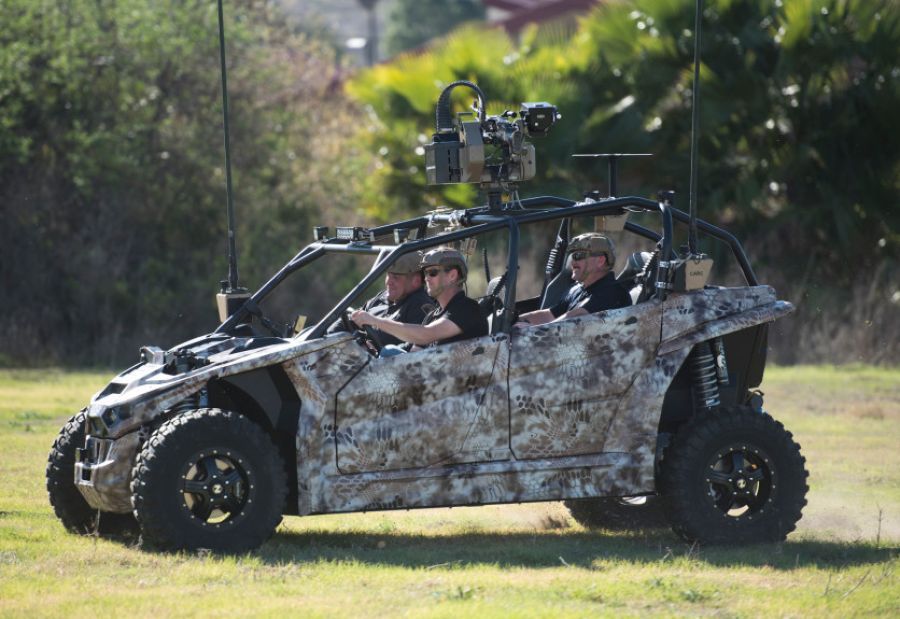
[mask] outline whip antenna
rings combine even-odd
[[[697,246],[697,224],[696,220],[697,200],[697,144],[699,128],[699,78],[701,35],[702,0],[696,0],[695,18],[694,63],[694,69],[692,89],[692,115],[690,161],[689,213],[690,217],[688,246],[690,252],[693,256],[699,253]]]
[[[237,311],[244,302],[250,296],[247,290],[239,287],[235,235],[234,209],[232,183],[229,132],[229,123],[225,53],[225,42],[223,8],[223,0],[218,0],[218,17],[223,113],[226,189],[227,222],[228,228],[228,279],[220,282],[221,291],[216,295],[216,300],[220,322],[224,322],[228,317]]]
[[[225,42],[223,8],[223,0],[218,0],[219,47],[220,53],[221,76],[223,111],[225,162],[226,190],[226,199],[228,226],[228,270],[227,291],[230,292],[238,289],[238,274],[235,237],[234,207],[233,200],[229,132],[226,64],[225,59]]]

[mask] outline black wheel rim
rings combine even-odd
[[[182,495],[182,507],[190,518],[202,525],[217,528],[232,527],[245,518],[255,493],[255,483],[251,470],[243,456],[233,451],[220,449],[210,449],[197,453],[182,469],[180,491]]]
[[[773,500],[776,488],[776,471],[771,459],[764,451],[751,445],[741,444],[734,444],[718,451],[710,460],[705,470],[706,495],[713,507],[725,517],[736,519],[752,519],[762,513]]]

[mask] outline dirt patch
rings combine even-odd
[[[811,505],[805,508],[803,517],[798,524],[797,531],[802,534],[811,534],[820,539],[824,537],[847,542],[880,540],[882,545],[896,545],[900,539],[900,515],[893,513],[887,513],[876,506],[858,506],[846,505],[842,508]]]
[[[863,402],[849,405],[846,412],[853,417],[862,419],[883,420],[887,419],[896,420],[900,419],[900,404],[895,402],[881,401],[874,401],[870,402]]]

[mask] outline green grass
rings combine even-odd
[[[785,616],[897,616],[900,611],[900,588],[897,576],[900,529],[900,370],[862,367],[769,368],[764,385],[767,408],[793,432],[809,462],[811,491],[804,518],[786,543],[736,548],[691,548],[665,529],[631,532],[591,532],[574,523],[559,503],[286,518],[274,537],[256,553],[238,557],[147,552],[128,542],[66,535],[47,503],[42,479],[47,452],[61,424],[110,378],[104,373],[0,370],[0,617],[69,616],[301,616],[556,617],[716,615],[730,617]]]

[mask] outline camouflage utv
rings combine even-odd
[[[485,96],[474,83],[462,81],[449,84],[438,99],[434,140],[425,148],[428,183],[478,183],[487,194],[487,205],[463,210],[442,210],[377,228],[316,228],[314,239],[252,296],[230,284],[219,298],[221,323],[215,331],[167,350],[143,347],[140,362],[117,376],[65,425],[50,452],[46,483],[57,517],[73,532],[139,529],[144,541],[162,548],[239,552],[258,547],[271,535],[283,516],[431,507],[564,500],[582,525],[609,526],[662,506],[666,519],[681,537],[710,544],[784,540],[801,516],[807,490],[804,459],[789,432],[764,411],[760,386],[766,359],[768,324],[793,310],[769,286],[760,285],[739,242],[728,232],[674,208],[670,198],[615,197],[615,156],[610,157],[609,197],[592,191],[580,202],[556,197],[519,199],[516,184],[535,176],[534,148],[525,138],[545,136],[558,117],[554,105],[524,102],[520,111],[487,117]],[[472,255],[478,242],[493,247],[500,277],[491,278],[489,253],[483,252],[484,280],[480,306],[491,328],[485,336],[382,358],[376,331],[355,332],[347,315],[403,256],[450,244]],[[616,281],[631,293],[633,305],[539,326],[514,329],[518,314],[553,306],[573,283],[564,258],[574,229],[585,226],[623,235],[620,245],[644,248],[631,254]],[[368,273],[310,327],[286,328],[270,317],[268,301],[293,280],[329,272],[320,261],[341,257],[368,260]],[[745,286],[709,286],[711,260],[698,251],[697,232],[732,254]],[[479,96],[476,120],[452,119],[449,92],[463,84]],[[548,255],[539,291],[522,276],[543,244]],[[675,251],[675,224],[689,228],[689,248]],[[290,299],[295,306],[314,305],[317,299],[304,288]],[[327,333],[335,320],[343,320],[347,332]]]
[[[546,197],[456,211],[444,211],[376,228],[317,229],[317,237],[213,332],[165,351],[145,346],[141,362],[118,375],[66,424],[52,448],[46,475],[50,501],[63,524],[72,531],[138,526],[145,541],[159,547],[239,552],[258,547],[271,535],[284,514],[307,515],[342,512],[564,500],[583,525],[605,526],[636,498],[622,504],[618,497],[647,497],[662,505],[666,519],[681,537],[706,543],[739,543],[783,540],[800,518],[807,490],[804,460],[790,433],[764,411],[760,386],[766,358],[768,324],[792,310],[769,286],[760,285],[737,239],[703,220],[698,230],[730,249],[748,285],[725,287],[707,284],[708,259],[681,256],[673,248],[673,230],[690,219],[668,202],[635,197],[575,201]],[[373,333],[325,333],[401,256],[441,245],[463,246],[489,233],[506,239],[500,277],[489,280],[480,303],[491,325],[487,336],[384,358],[372,353]],[[597,222],[647,244],[649,251],[632,253],[617,278],[632,294],[632,306],[539,326],[513,329],[516,314],[554,304],[571,284],[563,258],[572,227]],[[371,271],[314,324],[289,337],[260,310],[265,298],[291,276],[337,254],[369,255]],[[539,244],[541,231],[551,229],[547,281],[540,295],[522,299],[517,293],[520,246]],[[642,217],[657,221],[657,230],[628,220]]]

